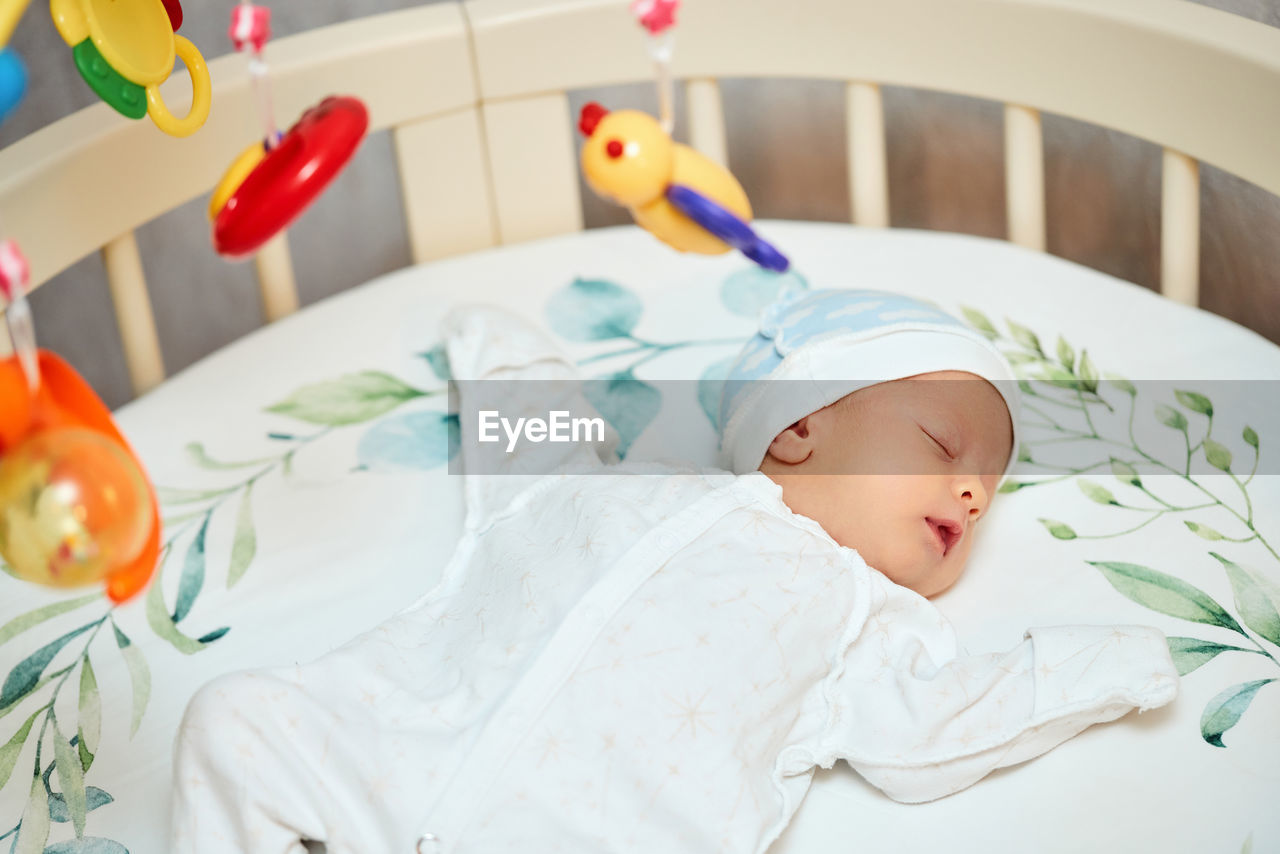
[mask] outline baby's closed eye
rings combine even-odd
[[[929,428],[919,424],[921,431],[937,448],[949,460],[955,460],[956,456],[953,450],[954,446],[950,439],[947,437],[945,432],[937,428]]]

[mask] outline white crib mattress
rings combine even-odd
[[[232,669],[313,659],[386,618],[432,586],[460,532],[460,479],[446,472],[445,382],[432,352],[438,318],[459,301],[494,301],[540,320],[593,375],[634,368],[639,379],[696,378],[713,372],[754,328],[754,311],[778,285],[739,258],[681,257],[631,227],[561,237],[398,271],[252,334],[121,410],[118,419],[161,488],[169,553],[151,592],[111,613],[117,630],[70,634],[109,613],[101,596],[50,617],[42,609],[86,595],[46,591],[0,575],[0,776],[16,762],[0,794],[0,851],[34,795],[51,815],[50,852],[161,854],[166,850],[172,740],[186,702],[201,683]],[[1280,849],[1280,684],[1280,514],[1280,478],[1273,460],[1280,434],[1274,382],[1280,377],[1280,348],[1230,322],[1058,259],[983,238],[767,221],[761,228],[789,253],[810,287],[872,287],[926,297],[984,326],[1029,377],[1102,377],[1096,393],[1119,417],[1098,416],[1094,437],[1074,444],[1089,470],[1005,494],[984,523],[965,579],[937,600],[971,653],[1011,648],[1029,625],[1144,622],[1174,635],[1186,673],[1180,698],[1169,707],[1092,729],[1038,760],[997,773],[953,798],[909,807],[886,799],[842,765],[820,774],[796,820],[773,851],[1235,851]],[[54,739],[94,730],[101,727],[92,766],[84,772],[87,842],[56,845],[75,837],[54,764]],[[708,417],[698,417],[678,444],[655,448],[657,429],[636,433],[631,454],[678,454],[713,464],[715,435]],[[1036,380],[1026,401],[1061,428],[1028,428],[1027,439],[1060,439],[1080,413],[1064,389]],[[1135,405],[1142,450],[1181,469],[1185,447],[1194,447],[1192,475],[1134,476],[1109,461],[1135,454],[1124,415]],[[52,699],[58,725],[44,730],[44,785],[32,786],[36,742]],[[1013,482],[1043,479],[1060,470],[1024,461]],[[87,654],[97,688],[80,678]],[[66,681],[39,679],[71,665]],[[1047,442],[1033,446],[1033,460],[1055,446]]]

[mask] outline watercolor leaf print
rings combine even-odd
[[[1248,642],[1239,646],[1193,637],[1168,637],[1170,652],[1181,676],[1191,673],[1224,653],[1260,655],[1280,668],[1280,660],[1263,642],[1280,646],[1280,587],[1271,579],[1280,568],[1280,554],[1257,526],[1249,487],[1257,472],[1262,444],[1257,431],[1246,424],[1237,439],[1214,434],[1215,422],[1223,414],[1210,396],[1193,388],[1173,388],[1165,400],[1149,400],[1128,378],[1099,372],[1088,352],[1058,335],[1052,359],[1044,352],[1041,336],[1028,327],[1006,318],[1007,335],[978,310],[966,307],[961,310],[968,324],[996,344],[1014,365],[1033,438],[1025,439],[1019,451],[1019,471],[1040,468],[1046,476],[1037,480],[1009,480],[1000,491],[1014,492],[1072,478],[1086,500],[1141,520],[1117,531],[1094,533],[1068,521],[1040,518],[1047,533],[1058,540],[1109,540],[1132,533],[1165,516],[1180,517],[1182,528],[1200,544],[1214,543],[1217,551],[1206,551],[1223,568],[1233,593],[1232,612],[1196,586],[1166,573],[1126,561],[1088,560],[1120,594],[1157,613],[1232,631]],[[1275,677],[1247,682],[1225,688],[1206,704],[1201,721],[1201,736],[1209,745],[1225,747],[1221,736],[1238,723],[1258,692]],[[1260,546],[1270,557],[1269,572],[1245,565],[1221,552],[1237,544]],[[1163,430],[1173,431],[1181,447],[1172,455],[1159,436],[1141,435],[1133,427],[1140,408]],[[1055,461],[1050,451],[1069,442],[1080,455],[1092,454],[1092,460]],[[1109,471],[1124,494],[1083,475]],[[1238,494],[1231,501],[1213,488],[1224,482]],[[1212,525],[1202,514],[1216,514]],[[1181,488],[1177,496],[1169,484]]]
[[[578,278],[551,298],[547,306],[547,314],[551,327],[564,338],[576,341],[596,341],[630,337],[643,311],[643,304],[639,297],[629,289],[609,281]]]
[[[737,356],[728,356],[707,365],[699,379],[698,390],[699,405],[710,422],[713,429],[719,430],[720,400],[723,387]]]
[[[614,282],[578,278],[552,296],[545,307],[550,327],[566,340],[581,342],[625,339],[627,346],[578,359],[579,366],[634,357],[620,367],[585,382],[584,394],[620,436],[618,455],[623,458],[633,442],[657,416],[662,407],[662,392],[636,375],[637,369],[664,355],[693,347],[732,347],[732,354],[710,364],[697,381],[697,400],[714,429],[718,418],[719,398],[725,377],[736,355],[754,330],[747,329],[739,336],[659,342],[638,337],[634,333],[643,312],[643,302],[632,290]],[[806,289],[809,284],[796,273],[777,274],[753,268],[732,273],[720,285],[720,299],[732,314],[754,317],[761,307],[774,299],[783,288]]]
[[[357,458],[361,468],[373,470],[392,469],[432,469],[444,464],[458,455],[460,444],[460,423],[457,414],[437,412],[411,412],[393,416],[379,422],[361,437],[357,450]]]
[[[1222,735],[1239,721],[1261,687],[1274,681],[1274,677],[1248,682],[1225,689],[1208,702],[1201,717],[1201,730],[1203,739],[1210,744],[1219,747],[1227,746],[1222,742]]]
[[[720,299],[726,309],[735,315],[755,319],[763,308],[777,299],[784,290],[808,290],[808,282],[797,272],[776,273],[753,265],[728,275],[723,281],[720,288]]]
[[[214,471],[223,470],[233,470],[257,466],[270,462],[271,458],[261,458],[239,461],[223,461],[212,458],[205,449],[204,443],[198,442],[190,442],[185,447],[188,458],[195,464],[201,468]]]
[[[1242,633],[1241,627],[1212,597],[1195,587],[1174,577],[1140,565],[1119,562],[1087,561],[1102,572],[1115,589],[1139,604],[1163,614],[1200,623],[1218,626]]]
[[[1209,554],[1221,563],[1226,571],[1233,591],[1236,608],[1246,626],[1272,643],[1280,645],[1280,614],[1277,609],[1280,604],[1280,590],[1267,579],[1252,571],[1244,568],[1215,552]]]
[[[251,499],[253,484],[251,483],[246,486],[238,508],[230,562],[227,575],[226,586],[229,590],[243,577],[256,555],[257,547],[256,531],[253,520]]]
[[[0,644],[3,644],[17,635],[30,629],[47,620],[79,608],[92,602],[101,600],[103,596],[99,593],[93,593],[73,599],[56,602],[23,614],[17,617],[0,627]]]
[[[80,839],[70,840],[52,845],[44,849],[44,854],[129,854],[128,850],[121,844],[112,840],[99,838],[84,837]]]
[[[12,668],[0,689],[0,709],[7,709],[23,699],[37,687],[46,669],[58,653],[72,640],[93,628],[97,624],[89,623],[64,634],[58,638],[47,643],[29,655]]]
[[[1175,665],[1180,676],[1188,674],[1223,652],[1232,651],[1255,652],[1246,648],[1181,636],[1168,636],[1167,641]]]
[[[204,648],[205,644],[179,631],[173,616],[165,603],[162,582],[167,562],[163,557],[155,572],[145,599],[145,614],[148,624],[156,635],[167,642],[180,652],[187,655],[194,654]],[[190,569],[190,553],[187,568]],[[175,607],[175,613],[180,612]],[[127,646],[122,645],[122,651]]]
[[[6,744],[0,747],[0,789],[6,784],[17,762],[19,756],[39,712],[38,710],[30,715]]]
[[[452,379],[452,370],[444,344],[440,344],[418,355],[426,360],[433,373],[437,379],[445,381]]]
[[[86,656],[81,672],[78,706],[79,718],[77,736],[78,740],[77,751],[84,770],[87,772],[91,766],[97,752],[101,730],[101,699],[90,657]]]
[[[368,421],[381,415],[409,400],[425,396],[427,392],[417,389],[384,372],[369,370],[332,380],[301,387],[286,399],[269,407],[266,411],[283,415],[310,423],[330,427],[342,426]]]
[[[0,835],[0,842],[12,836],[11,851],[43,852],[63,845],[63,850],[95,850],[88,848],[66,848],[67,842],[45,848],[52,823],[72,823],[77,843],[83,842],[88,813],[114,800],[104,789],[86,785],[85,779],[97,753],[101,729],[101,695],[88,652],[101,629],[109,621],[117,633],[111,611],[44,644],[11,669],[0,691],[0,719],[53,682],[52,696],[30,713],[0,750],[0,789],[11,780],[17,762],[35,732],[35,759],[30,794],[19,823]],[[0,644],[51,618],[103,598],[100,593],[42,607],[17,618],[0,628]],[[77,703],[73,707],[76,721],[61,719],[54,709],[57,697],[79,667]],[[78,655],[70,664],[48,673],[48,669],[60,652],[88,633]],[[46,763],[46,744],[52,748],[53,760]],[[51,778],[56,772],[59,791],[53,791]],[[34,724],[43,717],[38,731]]]
[[[151,692],[151,680],[149,667],[141,653],[128,636],[112,623],[117,646],[125,661],[131,680],[133,700],[133,712],[131,721],[130,736],[135,735],[144,716]]]
[[[83,769],[76,751],[68,738],[64,736],[57,722],[56,716],[51,716],[55,756],[55,765],[64,803],[78,838],[84,835],[87,806]]]
[[[653,386],[636,378],[630,369],[592,379],[584,385],[584,395],[595,408],[617,431],[619,438],[617,453],[620,458],[624,457],[630,446],[657,415],[661,407],[662,394]]]

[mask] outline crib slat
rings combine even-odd
[[[728,166],[727,145],[721,96],[718,82],[714,79],[697,79],[686,82],[686,95],[690,142],[692,147],[722,166]]]
[[[1197,160],[1166,147],[1163,154],[1162,186],[1161,291],[1166,297],[1185,304],[1195,306],[1200,302],[1198,285],[1200,220],[1199,209],[1199,164]]]
[[[282,231],[262,246],[254,259],[265,320],[270,323],[296,312],[300,305],[286,232]]]
[[[848,171],[853,222],[858,225],[872,227],[888,227],[890,223],[887,162],[883,104],[880,88],[878,84],[854,81],[846,84],[846,116]]]
[[[1046,246],[1045,198],[1042,125],[1039,110],[1013,104],[1006,104],[1004,112],[1005,120],[1005,146],[1006,202],[1009,239],[1012,243],[1043,252]]]
[[[135,394],[140,395],[157,385],[165,378],[165,372],[157,332],[137,244],[134,234],[131,230],[109,242],[101,249],[123,345],[125,357]]]
[[[450,255],[491,247],[497,242],[493,220],[492,204],[478,113],[470,109],[398,126],[392,131],[399,170],[406,222],[414,263],[420,263]]]
[[[583,222],[574,142],[567,98],[563,92],[485,103],[483,110],[499,241],[504,244],[581,230]]]

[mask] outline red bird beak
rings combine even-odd
[[[584,105],[581,111],[578,126],[584,136],[590,137],[604,116],[608,115],[609,111],[598,103],[593,101]]]

